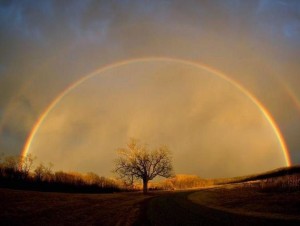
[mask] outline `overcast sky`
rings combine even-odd
[[[53,100],[69,86],[84,76],[106,65],[135,58],[162,57],[196,62],[219,71],[243,87],[265,107],[275,120],[287,144],[293,164],[300,164],[300,76],[300,2],[296,0],[254,0],[174,1],[168,0],[152,1],[96,1],[92,0],[82,1],[35,0],[13,1],[0,1],[0,152],[7,154],[20,154],[26,140],[35,123]],[[154,60],[151,62],[137,62],[113,68],[89,79],[67,94],[48,115],[37,132],[29,151],[36,155],[39,161],[52,162],[56,168],[68,171],[93,171],[102,175],[110,175],[117,148],[124,146],[129,137],[135,137],[152,146],[167,144],[173,151],[175,172],[194,174],[205,177],[233,176],[266,170],[285,165],[284,157],[274,130],[257,106],[237,87],[212,73],[198,67],[177,62]]]

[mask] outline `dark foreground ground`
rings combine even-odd
[[[265,214],[257,215],[238,212],[228,212],[223,208],[217,209],[193,202],[190,197],[199,192],[183,192],[179,193],[169,194],[153,198],[148,201],[145,214],[141,217],[138,225],[154,225],[158,226],[169,225],[237,225],[250,225],[254,226],[263,225],[300,225],[300,220],[291,216],[283,217],[285,216],[276,217]],[[201,191],[200,194],[206,191]]]
[[[267,193],[257,197],[253,194],[246,193],[242,196],[243,191],[223,188],[196,191],[174,192],[161,192],[151,193],[145,196],[140,193],[93,194],[73,194],[37,192],[12,190],[8,189],[0,189],[0,225],[117,225],[165,225],[256,225],[300,225],[300,210],[299,193],[285,194],[277,194],[282,197],[280,205],[284,205],[284,199],[289,200],[289,196],[293,196],[291,201],[284,206],[277,208],[273,198],[264,202],[263,197],[269,197]],[[236,191],[239,191],[239,196],[235,198]]]

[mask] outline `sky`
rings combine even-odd
[[[287,146],[292,164],[300,164],[300,89],[300,63],[300,2],[296,0],[270,0],[186,1],[172,0],[132,1],[128,0],[110,1],[71,1],[45,0],[41,1],[27,0],[22,1],[4,0],[0,2],[0,151],[6,155],[15,155],[21,153],[31,133],[43,115],[43,120],[39,125],[27,151],[37,156],[37,161],[52,162],[57,170],[88,172],[92,171],[102,175],[110,175],[117,149],[124,146],[131,136],[154,148],[160,145],[167,145],[173,153],[175,173],[195,174],[204,177],[222,177],[244,175],[272,169],[286,165],[282,149],[274,128],[263,113],[261,105],[274,121]],[[45,113],[58,97],[49,112]],[[253,102],[253,98],[259,102],[260,106]],[[86,78],[93,71],[93,76]],[[87,79],[77,84],[83,78]]]

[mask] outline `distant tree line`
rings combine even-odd
[[[140,184],[138,180],[129,184],[127,180],[119,179],[119,180],[103,177],[91,172],[85,174],[74,172],[53,171],[53,164],[48,164],[46,165],[41,163],[34,167],[36,158],[29,154],[24,157],[14,156],[8,156],[0,155],[0,187],[4,188],[8,188],[43,191],[63,192],[76,193],[109,193],[114,192],[144,190],[145,186],[145,183]],[[213,184],[213,180],[202,179],[194,175],[173,175],[173,176],[161,181],[153,182],[149,184],[149,190],[172,190],[196,188],[208,186]],[[145,162],[149,161],[149,157],[146,152],[138,152],[138,157],[133,158],[134,162],[139,159],[140,155],[143,161]],[[154,152],[154,155],[161,152]]]
[[[35,158],[29,154],[24,157],[14,156],[0,156],[0,187],[8,188],[32,190],[45,191],[84,193],[106,193],[123,191],[128,189],[122,185],[119,181],[112,179],[101,177],[96,174],[91,172],[89,173],[83,174],[75,172],[71,173],[62,172],[64,171],[53,172],[52,168],[52,164],[45,165],[41,163],[33,169]]]

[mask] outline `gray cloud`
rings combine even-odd
[[[262,102],[274,117],[283,133],[291,152],[294,164],[300,162],[298,149],[300,142],[297,137],[300,131],[300,121],[299,112],[286,89],[290,89],[296,98],[300,97],[298,73],[300,69],[298,61],[300,53],[299,39],[300,33],[300,1],[213,1],[71,1],[29,1],[1,1],[0,6],[0,144],[0,150],[9,153],[19,153],[32,126],[51,101],[67,86],[84,75],[106,64],[135,57],[156,56],[176,57],[204,63],[223,72],[240,83],[252,93]],[[92,123],[74,122],[75,131],[81,130],[93,138]],[[214,114],[202,112],[204,118],[196,119],[199,124],[213,120]],[[234,174],[234,164],[223,166],[224,172],[228,169],[227,175]],[[79,137],[77,143],[67,142],[65,149],[81,146]],[[213,155],[211,166],[222,159],[221,155]],[[127,124],[118,128],[124,133],[129,129]],[[127,87],[128,83],[124,81],[120,86]],[[269,166],[273,166],[275,160],[270,160]],[[113,98],[113,93],[108,93],[108,98]],[[201,169],[209,176],[209,170]],[[71,132],[67,137],[77,136]],[[112,131],[112,135],[120,133],[117,131]],[[132,131],[139,128],[131,126]],[[113,103],[118,103],[116,96]],[[120,138],[120,145],[125,141]],[[209,108],[214,109],[214,106],[205,106]],[[141,115],[141,123],[145,120]],[[176,97],[180,100],[180,95]]]

